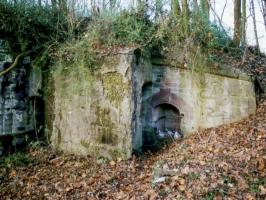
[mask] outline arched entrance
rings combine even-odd
[[[186,105],[181,98],[170,92],[170,90],[166,90],[162,89],[158,92],[154,94],[152,92],[152,84],[145,84],[142,91],[141,125],[142,129],[143,143],[143,149],[155,149],[159,147],[158,142],[160,143],[160,139],[165,138],[179,138],[183,136],[181,130],[181,120],[183,116],[180,112],[179,107]]]
[[[168,131],[173,132],[173,133],[177,132],[181,133],[180,125],[181,121],[181,117],[180,112],[177,108],[170,104],[164,103],[162,104],[160,104],[154,108],[153,113],[153,117],[155,124],[156,130],[162,134],[165,133],[166,135]]]

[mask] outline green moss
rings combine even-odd
[[[47,140],[50,140],[50,138],[52,134],[54,118],[55,118],[54,111],[55,110],[54,97],[55,90],[54,85],[54,79],[53,79],[51,74],[50,71],[48,71],[42,74],[44,79],[43,81],[45,86],[44,89],[44,99],[45,105],[44,109],[45,127],[45,132]]]
[[[17,153],[11,154],[5,157],[0,158],[0,167],[3,168],[13,168],[19,166],[27,166],[27,165],[36,163],[38,162],[31,157],[26,154],[19,152]]]
[[[83,64],[82,62],[74,68],[70,66],[63,66],[63,64],[59,64],[53,72],[52,71],[54,82],[56,95],[60,96],[61,102],[61,106],[68,105],[72,102],[74,97],[76,96],[85,97],[89,100],[93,90],[93,86],[95,79],[91,71],[84,66],[84,62]]]
[[[101,108],[100,106],[96,106],[96,110],[95,113],[96,117],[96,121],[93,123],[91,124],[93,125],[95,130],[98,130],[97,142],[101,144],[108,144],[114,146],[118,144],[118,136],[116,133],[116,125],[111,120],[110,109],[106,108]]]
[[[110,73],[104,74],[102,79],[104,88],[104,92],[105,96],[109,99],[111,103],[118,107],[121,103],[125,96],[128,89],[128,84],[123,83],[123,78],[121,74],[114,72],[112,73]]]
[[[80,143],[84,148],[89,149],[90,149],[91,146],[90,143],[86,142],[88,141],[82,140],[81,139]]]
[[[127,156],[127,152],[125,150],[119,149],[114,149],[110,151],[110,156],[113,158],[120,158],[127,159],[126,156]]]

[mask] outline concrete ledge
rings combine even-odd
[[[180,62],[176,60],[174,61],[168,62],[164,59],[158,58],[153,58],[152,57],[151,62],[153,65],[162,66],[162,67],[165,66],[173,67],[177,68],[190,70],[201,73],[206,73],[223,76],[231,78],[239,79],[240,80],[251,81],[251,82],[255,80],[255,78],[242,70],[231,66],[218,63],[210,63],[209,66],[203,67],[199,69],[197,68],[193,68],[193,66],[185,66],[185,63],[180,63]]]

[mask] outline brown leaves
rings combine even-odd
[[[259,186],[260,194],[262,195],[266,195],[266,187],[262,185]]]
[[[154,191],[156,190],[150,189],[146,192],[145,191],[144,197],[150,200],[155,200],[157,197],[158,196],[156,192]]]
[[[266,169],[265,166],[266,163],[264,158],[260,157],[259,159],[258,157],[257,163],[257,167],[259,171],[262,171]]]
[[[181,192],[184,192],[186,189],[186,183],[185,179],[181,178],[183,179],[178,180],[179,185],[178,188]]]
[[[117,160],[104,164],[98,164],[95,158],[56,154],[46,149],[30,151],[29,155],[39,161],[37,165],[26,167],[15,168],[9,171],[0,168],[0,195],[2,199],[49,199],[53,200],[66,199],[127,199],[131,200],[144,199],[205,199],[212,198],[217,200],[224,199],[262,199],[266,196],[265,179],[266,157],[265,158],[266,146],[265,142],[266,136],[266,103],[259,107],[257,113],[240,122],[200,131],[196,134],[186,138],[153,155],[149,155],[149,158],[141,160],[135,157],[128,161]],[[158,179],[164,177],[164,181],[153,183],[155,173]],[[156,169],[157,163],[161,163]]]

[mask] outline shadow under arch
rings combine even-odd
[[[156,108],[158,105],[163,104],[168,104],[174,107],[185,115],[190,118],[194,117],[193,116],[193,109],[180,97],[175,94],[171,93],[170,89],[161,89],[159,92],[151,96],[148,100],[153,108]]]
[[[184,100],[180,97],[175,94],[171,93],[170,89],[160,89],[160,91],[154,94],[150,94],[153,92],[146,92],[151,90],[152,86],[149,82],[142,87],[143,91],[142,97],[143,95],[142,108],[142,125],[143,147],[144,150],[157,148],[156,145],[158,136],[166,136],[170,134],[172,135],[178,134],[182,137],[183,136],[181,128],[181,121],[184,115],[184,114],[192,118],[192,110]]]

